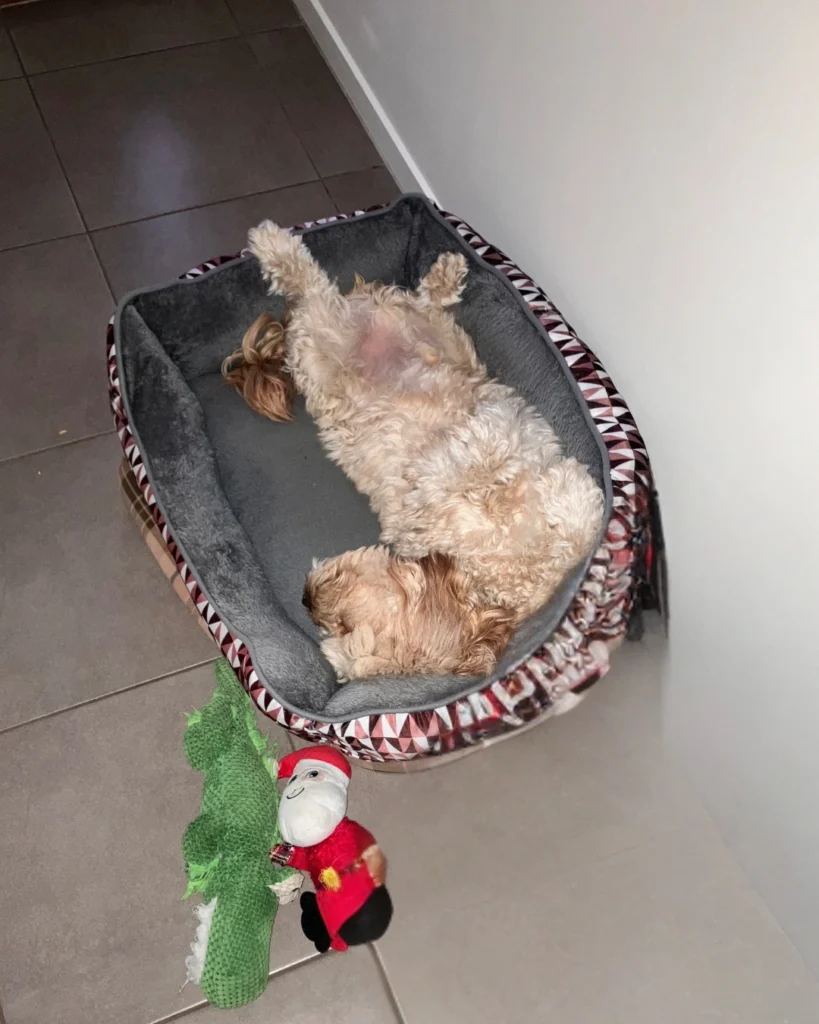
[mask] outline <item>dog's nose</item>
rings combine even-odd
[[[312,609],[312,600],[308,589],[306,587],[303,593],[302,600],[302,604],[309,613]]]

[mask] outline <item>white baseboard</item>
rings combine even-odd
[[[371,137],[376,148],[403,192],[422,192],[435,202],[435,197],[428,183],[325,10],[320,0],[294,0],[296,8]]]

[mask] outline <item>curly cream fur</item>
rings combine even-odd
[[[357,279],[351,294],[344,296],[313,259],[301,238],[265,221],[249,233],[249,243],[272,290],[287,297],[286,367],[318,426],[325,449],[369,500],[381,523],[383,547],[347,553],[315,567],[305,590],[316,622],[330,633],[322,648],[343,678],[412,672],[478,674],[490,671],[516,624],[545,603],[568,572],[588,554],[600,528],[604,496],[583,465],[563,455],[551,426],[510,388],[489,377],[469,338],[446,308],[460,301],[468,267],[462,254],[442,253],[414,292]],[[423,599],[412,600],[406,585],[426,581]]]

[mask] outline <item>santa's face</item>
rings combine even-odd
[[[314,765],[304,764],[290,777],[281,795],[278,816],[279,827],[283,841],[295,846],[305,847],[314,845],[329,837],[346,814],[347,800],[346,786],[333,771]]]

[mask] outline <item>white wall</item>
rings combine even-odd
[[[365,80],[349,87],[405,187],[419,176],[444,206],[456,210],[533,274],[600,356],[626,396],[645,434],[661,493],[671,560],[672,643],[666,707],[669,733],[752,879],[813,967],[819,969],[819,612],[816,455],[819,409],[819,3],[808,0],[323,0],[324,24],[313,0],[299,4],[348,86],[353,81],[330,41],[333,31]],[[364,99],[368,91],[398,134],[390,137]]]

